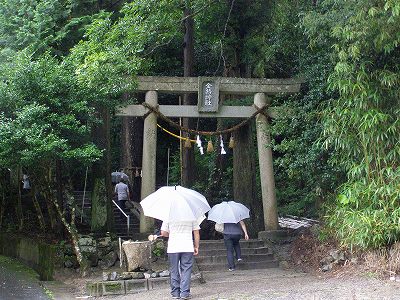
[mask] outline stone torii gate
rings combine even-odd
[[[270,105],[269,95],[297,93],[300,89],[300,82],[293,79],[264,79],[217,77],[137,77],[138,86],[136,91],[145,93],[145,105],[129,105],[119,111],[117,116],[146,116],[144,122],[142,172],[141,200],[155,191],[156,175],[157,120],[157,114],[147,107],[152,107],[167,117],[198,118],[249,118],[262,108]],[[268,107],[264,112],[256,114],[256,126],[263,208],[265,230],[278,230],[278,223],[277,204],[275,192],[275,184],[271,148],[267,146],[270,142],[269,126],[267,116],[274,118],[278,115],[279,107]],[[158,93],[170,93],[175,94],[198,93],[198,105],[158,105]],[[254,106],[219,106],[219,94],[244,95],[254,95]],[[150,232],[153,225],[153,219],[144,216],[141,212],[140,221],[140,233]]]

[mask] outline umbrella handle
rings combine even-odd
[[[163,236],[160,235],[149,235],[148,238],[149,241],[154,241],[159,238]]]

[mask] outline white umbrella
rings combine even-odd
[[[145,198],[140,203],[143,209],[144,215],[168,222],[191,221],[199,220],[206,212],[210,210],[210,207],[205,197],[201,194],[193,190],[179,186],[166,186],[160,188],[156,191]]]
[[[248,208],[242,204],[234,201],[225,201],[212,207],[208,214],[208,219],[220,224],[223,223],[237,223],[242,220],[250,217]]]

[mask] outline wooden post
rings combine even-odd
[[[272,157],[272,151],[270,145],[271,141],[267,117],[262,114],[258,114],[256,118],[257,141],[259,156],[260,177],[261,181],[262,197],[265,230],[277,230],[279,226],[278,221],[277,206],[275,190],[275,186]],[[270,103],[270,100],[266,98],[265,93],[256,93],[254,97],[254,104],[260,108]]]
[[[147,196],[155,191],[156,173],[156,158],[157,136],[157,117],[155,113],[150,113],[144,121],[143,138],[143,146],[142,169],[141,197],[141,201]],[[154,219],[150,218],[144,216],[142,211],[140,218],[140,233],[146,233],[152,231],[154,224]],[[151,106],[155,106],[158,104],[157,93],[156,91],[147,91],[145,98],[145,102]]]

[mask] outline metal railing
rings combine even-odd
[[[113,200],[112,201],[114,204],[127,219],[127,234],[129,234],[130,224],[130,216],[126,214],[120,206]]]

